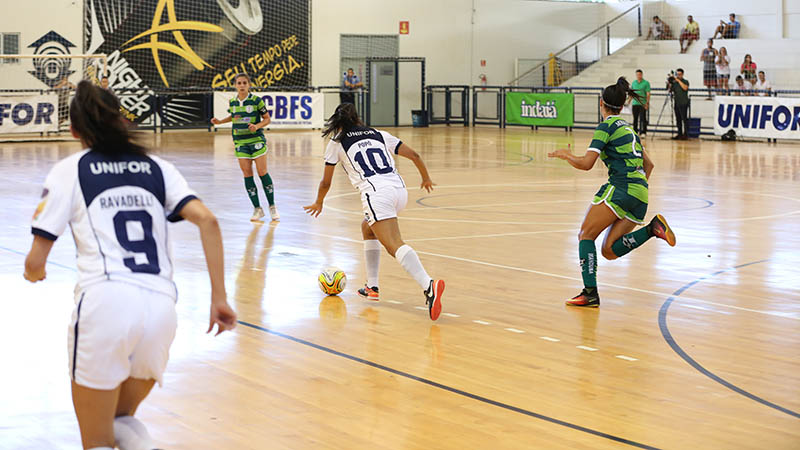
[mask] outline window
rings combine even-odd
[[[0,54],[7,55],[19,54],[20,52],[19,46],[20,38],[20,33],[0,33]],[[10,59],[6,58],[2,58],[1,63],[19,63],[19,59],[17,58]]]

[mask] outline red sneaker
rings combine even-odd
[[[359,295],[367,299],[375,301],[379,301],[379,290],[378,286],[370,287],[367,285],[357,291]]]
[[[441,312],[442,308],[441,298],[445,288],[445,282],[442,280],[432,280],[428,289],[424,293],[426,297],[426,303],[429,309],[429,313],[431,320],[437,320]]]
[[[649,225],[652,234],[656,237],[665,240],[669,245],[674,247],[676,244],[676,238],[674,233],[668,225],[666,219],[662,215],[658,214],[651,221]]]
[[[599,307],[600,302],[598,294],[596,288],[593,293],[588,293],[586,289],[583,289],[580,294],[565,302],[568,306],[584,307],[595,308]]]

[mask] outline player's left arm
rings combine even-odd
[[[322,213],[324,199],[330,188],[336,164],[326,162],[323,177],[319,184],[317,198],[313,204],[303,207],[305,212],[317,218]]]
[[[642,152],[643,162],[643,166],[647,180],[649,181],[650,176],[654,168],[654,164],[647,154],[643,147]]]
[[[396,152],[399,155],[411,160],[415,165],[421,176],[422,180],[421,185],[421,189],[425,189],[427,192],[431,192],[436,184],[432,182],[426,166],[419,154],[405,143],[399,143]]]

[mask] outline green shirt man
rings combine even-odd
[[[676,76],[675,80],[672,84],[671,90],[673,91],[675,106],[680,105],[680,106],[689,104],[689,96],[688,91],[689,87],[689,83],[688,79],[683,78],[683,73],[679,71],[678,76]]]
[[[648,103],[648,99],[651,88],[649,81],[643,79],[640,81],[637,79],[631,83],[631,89],[637,93],[641,99],[640,101],[634,98],[631,105],[638,106],[644,106]]]

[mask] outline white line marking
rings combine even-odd
[[[464,262],[491,267],[528,273],[580,282],[582,282],[581,278],[573,277],[530,269],[523,268],[453,256],[417,250],[417,253],[432,256]],[[727,308],[795,320],[800,320],[800,315],[783,312],[758,310],[719,303],[691,297],[681,296],[676,298],[682,300],[681,304],[686,301],[690,301]],[[608,283],[599,283],[599,286],[620,289],[654,295],[664,298],[674,297],[673,294]],[[292,231],[355,243],[363,246],[363,240],[353,239],[335,235],[314,232],[298,229]]]
[[[596,348],[590,347],[582,345],[577,345],[576,348],[584,350],[593,352],[599,350]]]
[[[545,201],[523,202],[501,203],[474,204],[439,206],[427,206],[411,208],[404,209],[405,212],[426,211],[433,211],[441,209],[452,209],[475,208],[498,207],[541,204],[568,203],[585,202],[585,199],[576,199],[572,200],[551,200]]]
[[[615,357],[623,360],[630,361],[636,361],[639,359],[623,355],[616,355]]]
[[[721,311],[714,309],[704,307],[700,306],[681,303],[679,303],[675,306],[679,306],[695,309],[724,314],[729,315],[733,314],[732,312],[726,311]]]
[[[539,338],[550,342],[560,342],[560,339],[550,337],[546,336],[542,336]]]
[[[451,313],[444,312],[440,314],[443,315],[450,317],[456,318],[460,317],[460,315],[452,313]]]
[[[490,322],[488,322],[481,320],[473,320],[473,322],[478,324],[485,325],[490,325]]]
[[[415,306],[415,309],[423,310],[427,311],[428,309],[428,307],[422,306]]]
[[[577,232],[579,229],[570,228],[572,229],[548,230],[523,232],[476,235],[455,236],[447,237],[427,238],[405,239],[406,242],[438,241],[443,240],[456,240],[476,238],[503,237],[529,235],[554,233],[573,232]]]
[[[389,303],[396,304],[403,304],[403,302],[394,300],[385,300]]]
[[[506,331],[511,331],[509,332],[517,333],[521,334],[526,332],[524,330],[520,330],[515,328],[505,328]]]

